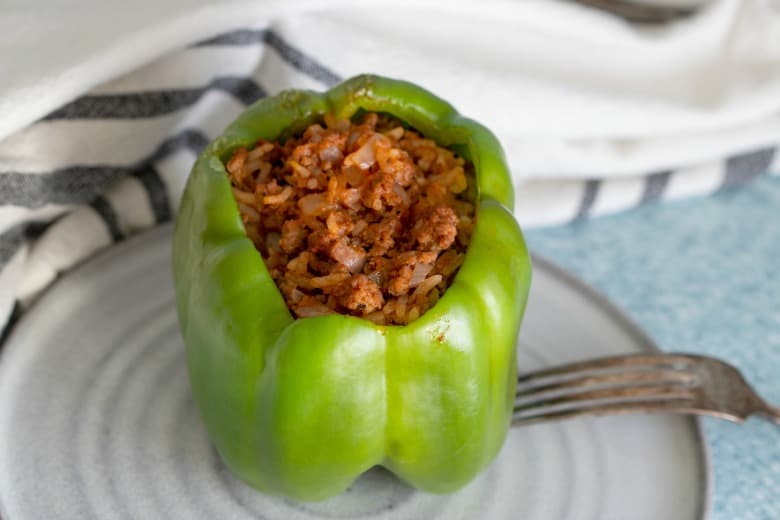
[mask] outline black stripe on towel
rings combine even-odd
[[[726,160],[725,175],[721,185],[720,189],[728,188],[744,184],[758,177],[767,173],[772,162],[776,152],[776,148],[765,148],[731,157]]]
[[[112,241],[116,242],[122,239],[123,235],[120,229],[117,215],[114,209],[106,198],[101,195],[99,195],[89,204],[95,212],[100,216],[111,236]]]
[[[650,174],[645,177],[645,183],[643,192],[640,200],[640,204],[644,204],[659,201],[663,196],[671,176],[671,171],[663,171],[651,174]]]
[[[203,40],[195,44],[195,46],[244,46],[260,44],[265,42],[266,35],[269,30],[265,29],[238,29],[233,31],[221,34],[214,37]]]
[[[137,92],[122,94],[99,94],[82,96],[45,116],[42,120],[83,119],[133,119],[160,116],[174,112],[194,104],[208,91],[222,91],[230,94],[246,106],[267,95],[264,89],[250,78],[232,77],[218,77],[204,87],[189,89],[178,89]]]
[[[601,184],[601,179],[589,179],[585,184],[585,189],[577,212],[574,220],[580,220],[588,216],[596,200]]]
[[[46,115],[42,120],[78,119],[137,118],[152,117],[171,113],[193,104],[207,92],[213,90],[219,90],[231,94],[246,106],[267,95],[266,91],[251,78],[228,76],[213,79],[208,85],[198,88],[135,92],[123,94],[89,95],[83,96]],[[233,45],[237,46],[263,43],[274,49],[286,63],[303,73],[328,86],[336,85],[342,79],[327,67],[292,45],[274,31],[245,29],[224,34],[197,44],[198,46]]]
[[[0,204],[9,204],[31,208],[39,207],[49,203],[68,204],[84,204],[93,200],[112,184],[125,176],[146,168],[150,164],[163,158],[181,149],[188,149],[198,155],[208,142],[208,138],[197,130],[186,130],[181,133],[162,142],[151,154],[128,166],[69,166],[45,173],[0,172]]]
[[[210,139],[197,129],[190,129],[182,131],[178,134],[163,141],[151,155],[141,161],[139,165],[140,166],[154,162],[164,158],[181,149],[186,149],[191,151],[197,155],[206,147]]]
[[[50,203],[57,204],[82,204],[90,201],[123,176],[125,168],[109,166],[72,166],[59,169],[52,172],[38,174],[10,172],[0,172],[0,204],[4,204],[36,208]]]
[[[153,166],[150,164],[133,173],[133,174],[142,184],[146,190],[150,205],[154,215],[156,224],[171,220],[171,211],[167,189],[162,178]]]
[[[325,66],[299,49],[295,47],[274,31],[266,29],[241,29],[232,32],[226,33],[198,43],[197,46],[240,46],[264,43],[275,50],[283,60],[293,67],[314,79],[328,86],[333,86],[341,81],[341,77]]]
[[[6,322],[4,327],[0,321],[0,327],[2,327],[0,333],[0,352],[2,349],[2,347],[10,335],[11,332],[15,325],[18,321],[21,315],[21,307],[18,301],[16,301]],[[0,316],[0,320],[2,320],[4,316]]]
[[[34,220],[32,221],[22,222],[15,225],[0,234],[0,268],[2,268],[11,258],[25,240],[34,239],[41,235],[45,230],[53,221],[40,221]]]

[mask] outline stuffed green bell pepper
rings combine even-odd
[[[510,426],[516,379],[516,342],[530,284],[530,257],[512,212],[513,188],[501,147],[491,131],[457,113],[451,105],[414,84],[365,74],[351,79],[326,92],[286,91],[253,104],[207,147],[195,163],[185,189],[174,232],[173,267],[178,312],[194,397],[213,443],[230,471],[258,490],[305,501],[326,499],[345,490],[358,476],[374,466],[383,466],[410,485],[429,492],[449,493],[467,484],[497,456]],[[262,140],[274,141],[296,134],[328,113],[346,120],[366,111],[388,114],[474,163],[476,220],[463,261],[450,285],[431,308],[406,325],[378,325],[364,318],[340,314],[294,318],[260,253],[246,233],[225,167],[234,152]]]

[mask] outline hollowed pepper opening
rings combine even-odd
[[[378,324],[408,324],[434,305],[447,288],[461,265],[475,222],[475,185],[473,164],[388,114],[362,111],[351,119],[340,119],[329,113],[297,134],[280,141],[258,140],[253,146],[237,148],[225,165],[246,232],[261,254],[270,273],[292,313],[299,318],[339,313],[362,317]]]

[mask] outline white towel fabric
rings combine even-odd
[[[637,27],[602,12],[564,1],[341,0],[326,4],[304,0],[209,1],[197,0],[110,2],[103,0],[50,0],[46,3],[11,0],[3,5],[0,29],[0,326],[18,301],[26,305],[60,273],[118,239],[173,217],[189,169],[198,151],[250,102],[288,87],[322,89],[363,71],[416,81],[452,102],[459,110],[491,127],[505,146],[517,189],[517,216],[525,226],[555,224],[629,208],[646,202],[709,193],[779,168],[780,122],[780,3],[776,0],[718,0],[688,19],[660,27]]]

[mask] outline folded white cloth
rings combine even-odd
[[[326,4],[302,0],[227,1],[192,0],[116,2],[98,0],[31,2],[12,0],[0,18],[0,228],[0,325],[16,301],[29,302],[64,270],[116,240],[170,218],[175,213],[184,180],[198,150],[253,100],[288,87],[322,89],[356,73],[373,72],[420,83],[453,103],[461,111],[492,128],[504,144],[515,177],[518,219],[527,226],[553,224],[629,208],[648,201],[709,193],[778,168],[780,136],[780,4],[770,0],[719,0],[684,21],[661,27],[639,27],[575,3],[556,1],[341,0]]]

